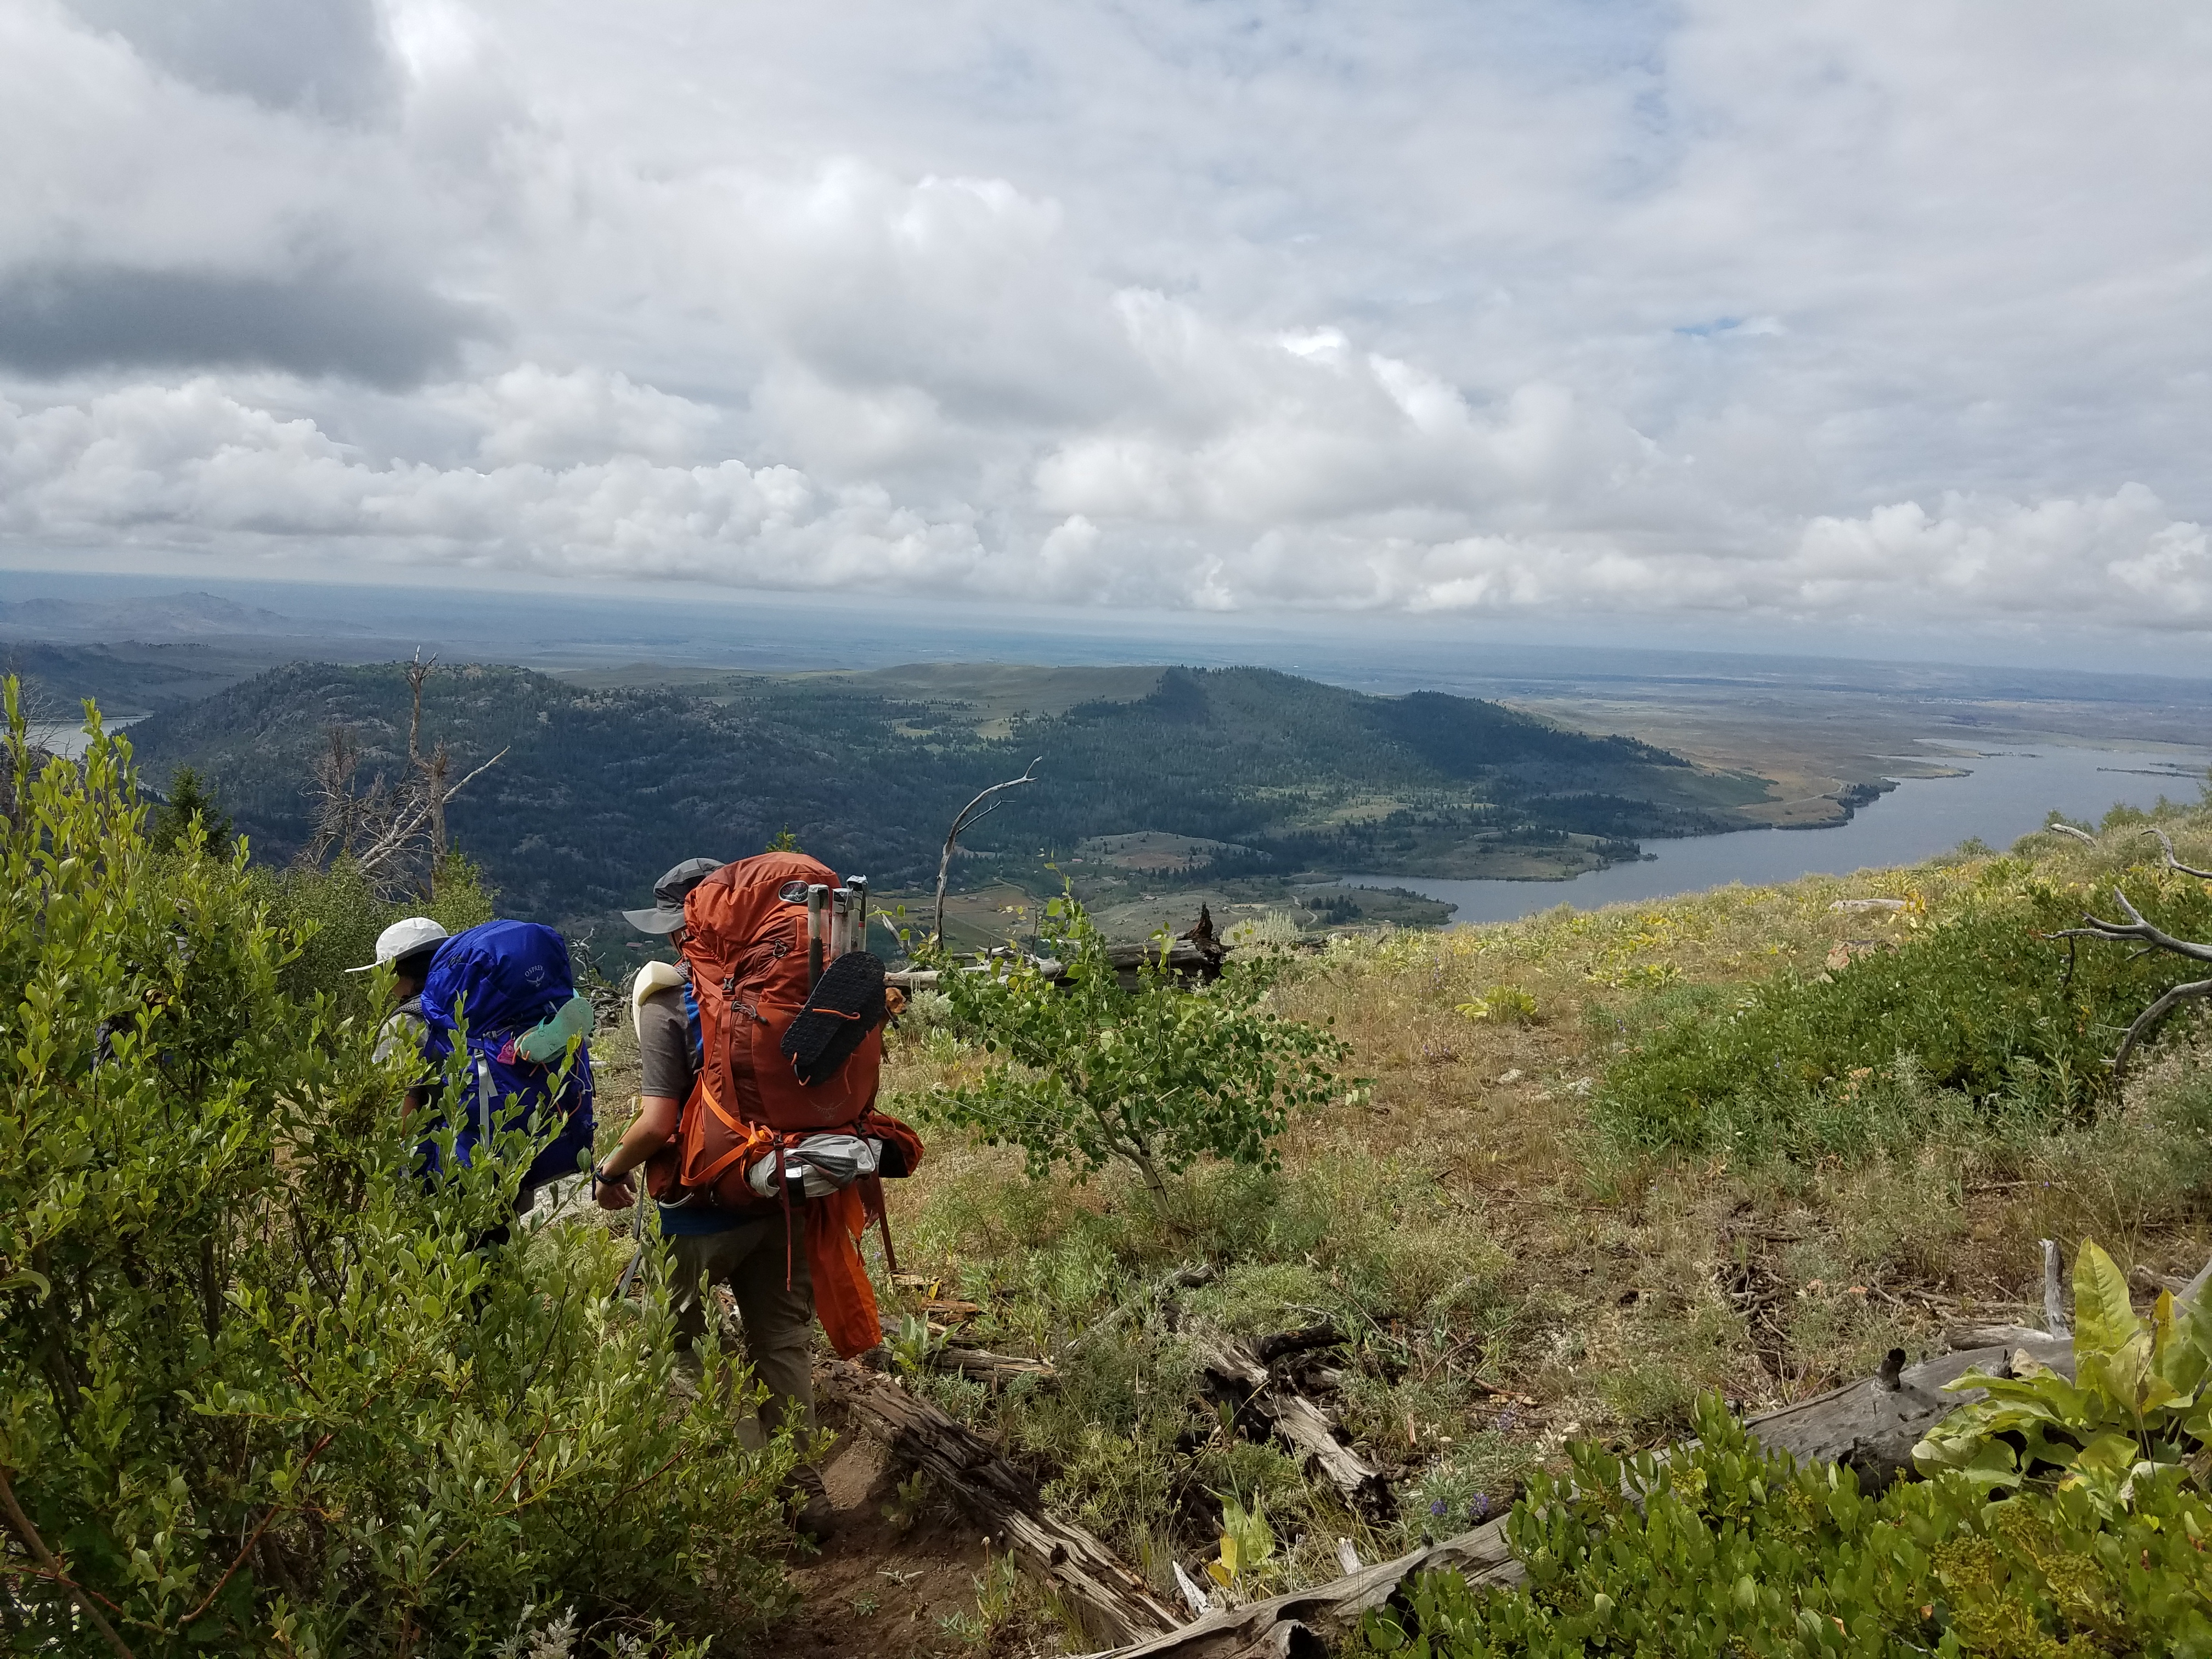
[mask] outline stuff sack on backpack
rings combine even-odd
[[[587,1039],[580,1047],[556,1099],[552,1092],[567,1044],[547,1041],[568,1030],[589,1029],[588,1004],[579,1010],[568,945],[558,932],[535,923],[494,920],[453,937],[440,945],[421,995],[426,1057],[441,1065],[450,1055],[465,1020],[467,1060],[458,1101],[448,1103],[447,1119],[454,1128],[454,1156],[465,1166],[498,1127],[516,1125],[553,1138],[534,1157],[522,1184],[527,1189],[578,1171],[588,1163],[595,1132],[594,1088]],[[435,1140],[424,1143],[427,1176],[440,1173],[441,1154]],[[527,1057],[532,1051],[550,1055],[545,1063]]]
[[[769,853],[731,863],[705,878],[687,895],[683,950],[699,1021],[701,1065],[677,1135],[664,1153],[648,1161],[648,1186],[664,1203],[690,1199],[744,1209],[760,1204],[744,1180],[744,1166],[766,1141],[827,1131],[850,1131],[876,1099],[881,1066],[881,1030],[870,1028],[835,1069],[808,1087],[795,1073],[782,1042],[809,1000],[806,890],[839,885],[835,872],[801,853]]]
[[[803,1087],[816,1088],[834,1077],[868,1036],[883,1024],[888,1013],[884,963],[872,953],[856,949],[842,953],[829,966],[778,1045]]]

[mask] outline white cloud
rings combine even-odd
[[[2002,0],[1553,8],[1385,3],[1351,15],[1162,0],[1024,14],[863,4],[782,14],[646,0],[617,12],[492,0],[347,4],[325,37],[271,51],[250,6],[199,25],[132,0],[22,0],[1,10],[0,279],[0,534],[21,550],[103,545],[348,568],[387,559],[814,587],[846,583],[1187,607],[1946,618],[2008,626],[2212,629],[2199,438],[2212,392],[2209,36],[2180,0],[2112,14]]]

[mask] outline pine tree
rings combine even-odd
[[[193,767],[180,767],[173,775],[167,793],[157,806],[148,839],[155,851],[165,853],[177,850],[184,842],[189,824],[197,813],[204,827],[207,848],[212,852],[227,854],[234,834],[231,818],[222,811],[214,793]]]
[[[801,852],[798,840],[787,823],[776,836],[770,841],[763,850],[767,852]]]

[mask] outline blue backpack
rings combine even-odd
[[[534,1159],[522,1182],[526,1190],[580,1170],[589,1158],[595,1133],[594,1087],[587,1042],[581,1048],[557,1100],[550,1092],[557,1068],[533,1063],[516,1053],[515,1040],[559,1011],[575,994],[568,945],[559,933],[537,923],[494,920],[451,938],[437,950],[420,999],[425,1058],[441,1066],[451,1054],[465,1018],[469,1068],[455,1111],[455,1157],[466,1166],[478,1146],[491,1138],[495,1123],[520,1123],[540,1134],[557,1118],[557,1132]],[[425,1144],[428,1176],[439,1173],[440,1152],[434,1142]]]

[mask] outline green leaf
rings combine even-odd
[[[2084,1240],[2077,1255],[2075,1269],[2075,1347],[2077,1358],[2087,1354],[2116,1355],[2142,1327],[2134,1313],[2124,1276],[2110,1257],[2094,1241]]]

